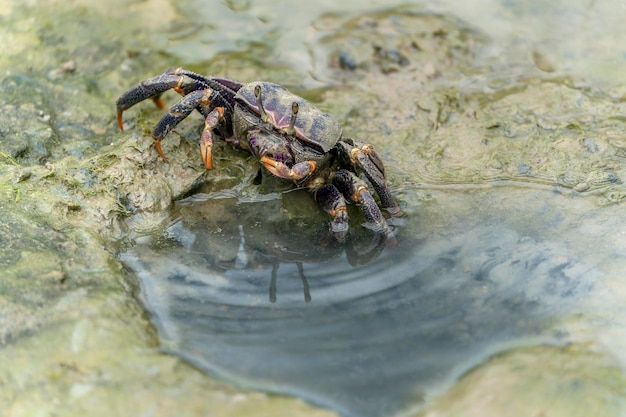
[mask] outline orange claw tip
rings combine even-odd
[[[212,160],[212,146],[201,145],[201,155],[206,169],[209,170],[213,169]]]
[[[207,170],[211,170],[213,169],[212,160],[211,156],[207,156],[209,157],[206,159],[203,158],[205,166],[205,167]]]
[[[167,163],[168,161],[163,152],[161,146],[160,140],[155,140],[154,143],[156,149],[159,154],[164,162]]]
[[[123,112],[119,110],[117,112],[117,122],[119,130],[123,132],[124,130],[123,125],[122,114]]]
[[[165,104],[163,100],[159,97],[155,98],[153,98],[153,101],[157,107],[157,108],[162,109],[166,108],[165,107]]]

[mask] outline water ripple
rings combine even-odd
[[[344,246],[313,239],[321,231],[308,224],[297,228],[287,214],[268,219],[282,199],[251,205],[219,200],[236,214],[234,224],[221,223],[219,234],[197,219],[190,204],[176,221],[171,223],[161,238],[145,239],[121,257],[140,279],[142,300],[151,314],[165,349],[205,370],[250,388],[295,395],[348,416],[387,416],[427,396],[433,387],[454,377],[499,344],[539,338],[542,343],[565,341],[553,335],[555,323],[575,310],[592,291],[602,271],[570,253],[565,243],[535,240],[497,222],[469,228],[461,221],[448,223],[448,232],[428,239],[409,220],[398,236],[398,246],[375,245],[369,260],[361,254],[360,263],[351,262],[349,252],[353,246],[371,248],[371,235],[358,231]],[[260,225],[257,216],[267,219]]]

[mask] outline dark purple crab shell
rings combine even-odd
[[[260,84],[263,108],[269,116],[274,127],[281,130],[289,126],[292,114],[292,103],[297,101],[299,109],[295,123],[295,136],[302,141],[320,147],[325,153],[335,146],[342,134],[342,129],[338,122],[327,113],[323,112],[306,100],[292,93],[282,85],[266,82],[252,82],[241,86],[234,99],[255,113],[260,114],[254,92],[255,86]]]

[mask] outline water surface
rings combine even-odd
[[[567,328],[573,317],[584,328],[594,300],[601,296],[610,307],[607,291],[606,249],[581,246],[576,236],[584,223],[594,228],[592,239],[604,239],[616,233],[614,221],[606,221],[604,212],[569,196],[546,189],[499,187],[469,190],[431,190],[433,202],[421,207],[407,207],[409,214],[398,228],[397,244],[391,245],[359,230],[343,245],[318,239],[325,227],[318,227],[307,236],[310,225],[293,226],[303,222],[319,223],[314,219],[292,218],[284,208],[302,196],[282,195],[282,199],[258,203],[238,203],[235,198],[183,206],[161,236],[144,239],[122,256],[125,262],[136,272],[141,284],[141,296],[158,329],[165,349],[216,375],[249,388],[296,395],[349,416],[385,416],[419,405],[491,354],[516,347],[543,344],[564,345],[580,339]],[[222,222],[216,231],[210,216],[225,211],[232,213],[233,223]],[[260,213],[281,213],[262,220]]]

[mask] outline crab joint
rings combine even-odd
[[[364,191],[368,191],[367,187],[364,185],[362,185],[356,190],[352,197],[353,201],[362,201],[361,196],[361,195]]]
[[[352,164],[355,164],[358,159],[358,155],[362,153],[366,155],[368,155],[373,151],[373,147],[371,145],[367,144],[365,145],[364,145],[360,148],[353,148],[350,153],[350,159]]]
[[[204,90],[203,95],[201,99],[201,103],[206,106],[209,106],[211,103],[211,95],[213,91],[209,88],[208,88]],[[223,113],[222,116],[223,118]]]
[[[343,205],[329,211],[329,214],[334,218],[338,216],[341,212],[346,212],[347,214],[347,207],[344,205]]]
[[[350,161],[353,165],[356,163],[358,155],[361,151],[361,149],[357,148],[353,148],[350,153]]]
[[[217,126],[220,122],[224,120],[224,109],[221,107],[217,107],[211,111],[207,116],[205,120],[205,124],[204,131],[210,131]]]
[[[184,91],[183,86],[185,80],[185,76],[184,75],[180,75],[176,85],[174,88],[174,90],[178,93],[182,95],[184,95]]]

